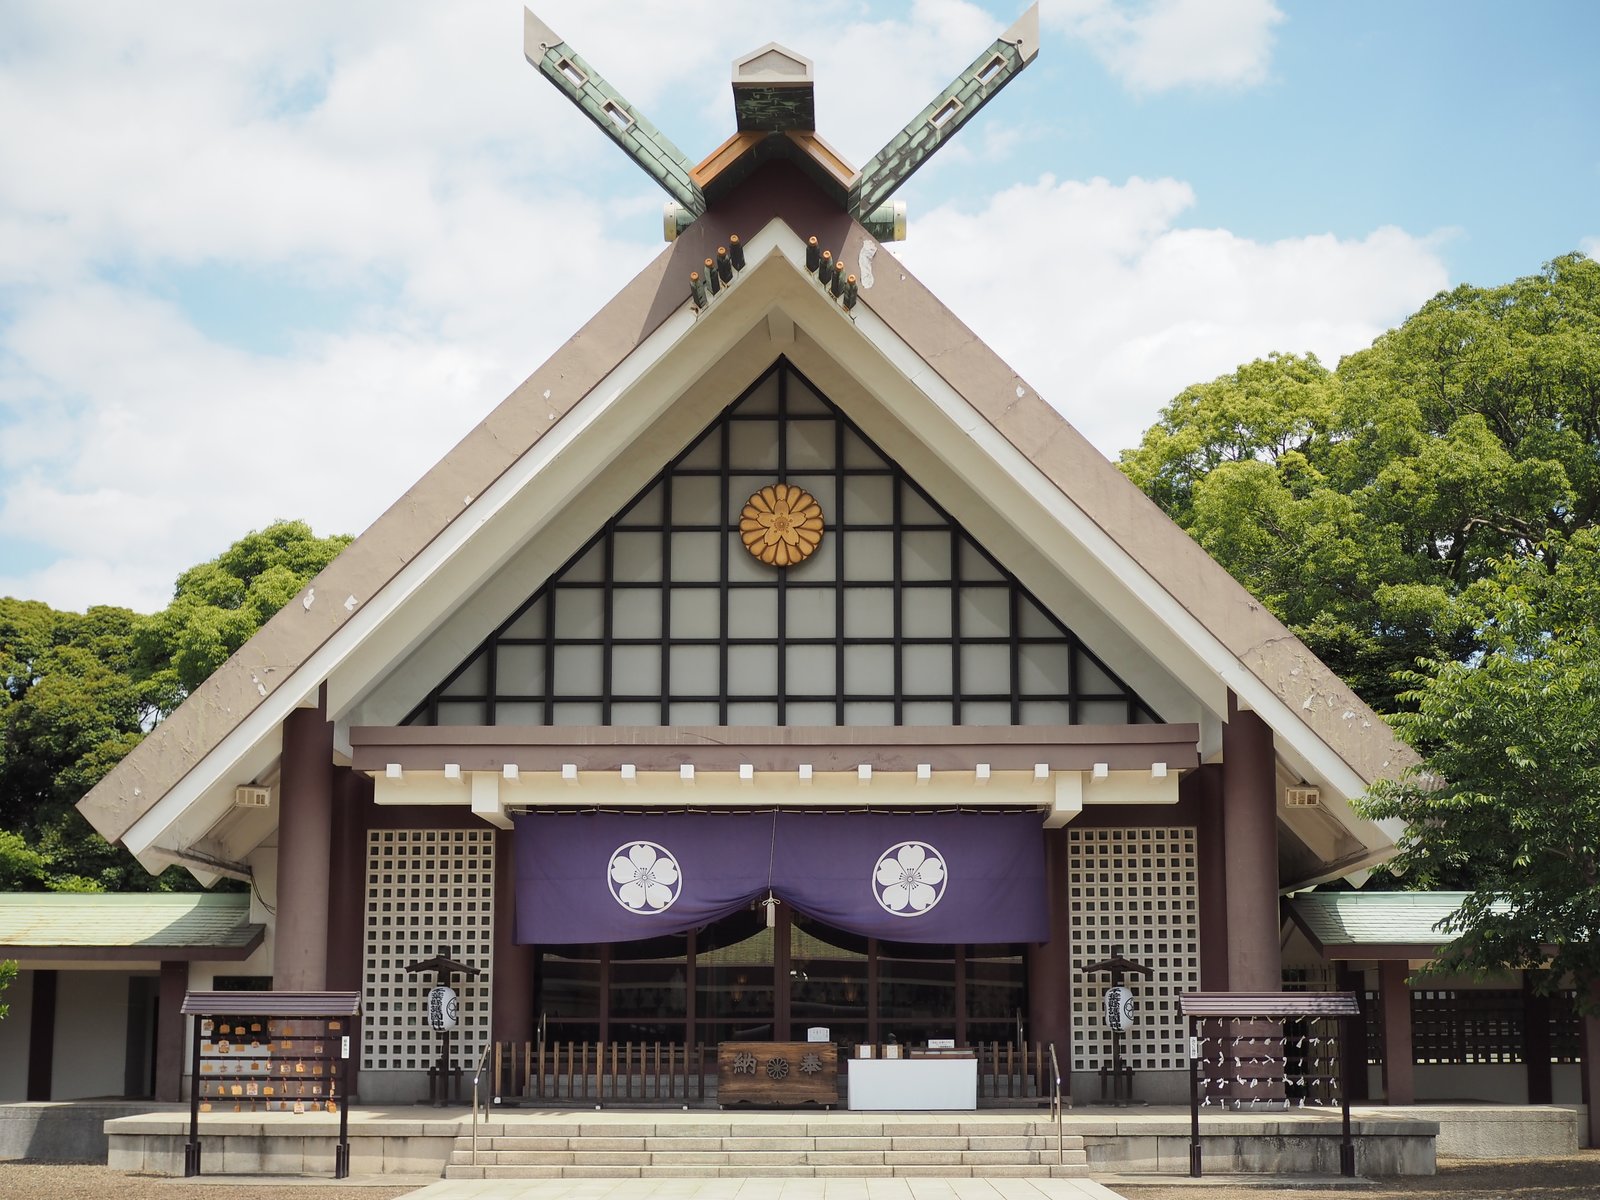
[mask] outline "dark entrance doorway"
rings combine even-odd
[[[780,904],[771,928],[759,906],[682,935],[602,945],[540,946],[534,1005],[551,1041],[664,1042],[711,1046],[733,1040],[804,1040],[810,1027],[827,1028],[829,1039],[844,1046],[859,1042],[916,1044],[932,1038],[954,1038],[958,1044],[1020,1041],[1020,1018],[1026,1012],[1027,976],[1022,944],[950,945],[902,943],[862,937],[816,922]]]

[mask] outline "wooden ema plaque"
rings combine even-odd
[[[816,1103],[830,1108],[839,1103],[837,1081],[837,1048],[833,1042],[725,1042],[718,1045],[717,1053],[719,1105],[741,1102],[785,1106]]]

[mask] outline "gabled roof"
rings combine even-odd
[[[1228,691],[1273,727],[1280,756],[1297,774],[1324,784],[1327,807],[1360,844],[1328,869],[1339,874],[1387,856],[1391,833],[1353,817],[1345,801],[1413,761],[1413,755],[1344,684],[899,263],[786,162],[764,166],[660,255],[142,742],[79,805],[96,828],[157,866],[202,837],[228,808],[232,787],[269,773],[278,754],[281,721],[293,707],[313,704],[326,683],[329,717],[336,720],[403,653],[549,523],[618,455],[651,453],[672,419],[695,420],[700,397],[746,383],[780,353],[849,406],[870,436],[905,447],[902,461],[943,480],[959,501],[984,509],[998,553],[1027,558],[1099,604],[1105,618],[1147,647],[1213,714],[1226,713]],[[751,231],[748,270],[702,313],[689,306],[688,276],[729,234]],[[804,269],[805,238],[815,234],[861,277],[860,303],[848,315]]]
[[[250,896],[241,893],[149,894],[0,893],[0,956],[29,960],[72,959],[155,960],[199,959],[235,960],[247,957],[261,944],[265,926],[250,922]]]

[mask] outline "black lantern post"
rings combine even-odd
[[[1100,1067],[1101,1087],[1101,1099],[1106,1100],[1106,1079],[1109,1072],[1111,1080],[1111,1103],[1116,1106],[1128,1106],[1131,1102],[1131,1069],[1125,1065],[1122,1055],[1122,1032],[1126,1019],[1126,1012],[1113,1013],[1108,1000],[1105,1014],[1112,1036],[1111,1064]],[[1139,974],[1150,978],[1154,971],[1146,965],[1127,959],[1122,955],[1120,946],[1113,946],[1111,955],[1108,959],[1082,967],[1082,972],[1086,975],[1110,973],[1112,991],[1106,995],[1111,997],[1115,989],[1122,988],[1125,974]]]
[[[449,1093],[449,1081],[453,1073],[451,1058],[452,1026],[441,1020],[438,1026],[441,1035],[438,1061],[429,1071],[429,1098],[434,1108],[445,1107]],[[417,974],[427,971],[435,972],[435,987],[449,989],[452,977],[457,973],[470,977],[482,974],[482,969],[453,959],[449,956],[451,952],[449,946],[441,946],[433,957],[411,963],[405,968],[408,974]]]

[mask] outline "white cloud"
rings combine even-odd
[[[1580,239],[1579,244],[1580,251],[1592,259],[1600,259],[1600,236],[1588,236]]]
[[[0,18],[0,111],[29,113],[28,121],[0,121],[0,537],[47,550],[37,571],[0,561],[0,590],[72,607],[100,601],[158,608],[179,571],[278,517],[305,517],[321,532],[359,532],[660,249],[651,212],[658,194],[522,61],[519,7],[494,0],[455,4],[293,0],[258,8],[175,3],[158,9],[11,3]],[[1353,348],[1443,283],[1437,264],[1415,239],[1385,231],[1353,243],[1313,238],[1264,246],[1175,224],[1194,198],[1182,183],[1043,184],[1002,192],[983,211],[918,214],[906,260],[1109,451],[1132,439],[1175,389],[1273,348]],[[727,62],[771,37],[817,59],[819,124],[849,158],[869,156],[997,34],[1005,21],[968,0],[917,0],[903,17],[867,20],[856,0],[793,0],[761,10],[730,0],[631,5],[539,0],[538,11],[696,159],[729,129]],[[254,321],[244,279],[288,279],[340,311],[328,326],[316,312],[259,342],[236,334]],[[1161,5],[1126,18],[1122,52],[1143,63],[1175,19]],[[187,269],[235,286],[233,324],[170,281]],[[954,171],[1008,152],[1009,135],[997,125],[943,155]]]
[[[1285,18],[1273,0],[1061,0],[1044,10],[1046,23],[1084,41],[1105,66],[1128,87],[1139,92],[1157,92],[1185,86],[1241,86],[1259,83],[1267,77],[1276,26]]]
[[[1171,179],[1058,183],[1047,176],[1035,184],[1008,188],[977,213],[946,206],[918,218],[913,236],[899,252],[908,266],[1101,450],[1111,456],[1136,443],[1162,406],[1193,381],[1207,380],[1272,351],[1313,351],[1330,366],[1396,323],[1449,282],[1431,240],[1386,227],[1357,240],[1321,235],[1258,243],[1220,229],[1184,229],[1176,222],[1195,200],[1188,185]]]

